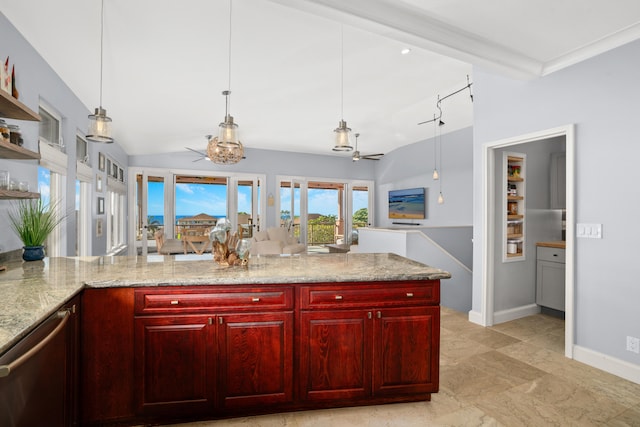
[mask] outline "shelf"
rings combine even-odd
[[[40,154],[36,152],[29,150],[15,144],[12,144],[8,142],[0,141],[0,158],[11,159],[33,159],[37,160],[40,159]]]
[[[522,182],[525,180],[521,177],[508,176],[507,179],[508,182]]]
[[[513,201],[524,200],[524,197],[522,196],[507,196],[507,200],[509,201]]]
[[[25,105],[4,91],[0,90],[0,117],[19,120],[37,121],[41,120],[40,116]]]
[[[522,253],[518,253],[512,254],[508,253],[507,256],[507,258],[511,258],[522,257],[523,255]]]
[[[508,156],[507,159],[508,162],[523,162],[524,160],[524,158],[522,157],[512,156]]]
[[[39,193],[19,191],[13,190],[4,190],[0,189],[0,199],[37,199],[41,197]]]
[[[508,221],[513,220],[520,220],[524,219],[524,215],[507,215],[507,219]]]
[[[521,233],[519,234],[507,234],[507,238],[508,240],[517,239],[521,239],[523,238],[523,234]]]

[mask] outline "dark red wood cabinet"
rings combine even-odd
[[[135,383],[136,411],[138,415],[168,415],[172,417],[191,417],[197,414],[223,414],[238,409],[293,402],[293,288],[284,286],[259,288],[239,287],[216,288],[206,287],[143,288],[135,290]]]
[[[360,399],[411,396],[429,398],[429,394],[438,391],[439,381],[439,303],[438,293],[428,288],[386,283],[382,285],[357,285],[305,286],[301,290],[300,341],[300,381],[301,399],[308,401],[356,401]]]
[[[439,280],[424,281],[251,285],[179,286],[97,289],[86,289],[83,299],[81,370],[82,392],[81,401],[83,425],[129,425],[201,419],[336,406],[359,405],[430,399],[430,393],[438,392],[440,311],[439,306]]]

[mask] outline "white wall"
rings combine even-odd
[[[626,335],[640,337],[640,311],[637,306],[640,299],[638,248],[640,229],[631,225],[640,208],[634,177],[640,152],[638,141],[638,115],[640,111],[640,88],[637,71],[640,67],[640,42],[634,42],[548,76],[530,81],[516,81],[493,74],[479,68],[474,70],[474,203],[474,261],[473,310],[480,311],[482,297],[481,280],[483,273],[482,258],[484,213],[482,207],[482,160],[483,144],[501,139],[576,123],[576,223],[603,223],[603,239],[576,239],[575,261],[576,292],[575,308],[576,344],[586,349],[640,366],[640,355],[625,350]]]

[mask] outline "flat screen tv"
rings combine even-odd
[[[389,207],[388,212],[389,218],[396,219],[425,219],[426,208],[425,201],[425,188],[414,188],[412,189],[390,190],[388,194]]]

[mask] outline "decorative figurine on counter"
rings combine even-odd
[[[236,265],[245,266],[248,264],[249,250],[251,243],[249,239],[239,239],[238,232],[231,234],[232,223],[223,217],[216,224],[216,225],[210,233],[210,239],[212,243],[213,260],[220,265],[225,266],[231,266]]]

